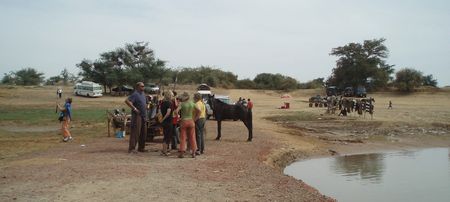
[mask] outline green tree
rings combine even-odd
[[[70,74],[66,68],[65,68],[61,71],[60,76],[62,80],[64,85],[67,85],[69,81],[70,75]]]
[[[428,86],[437,87],[437,80],[432,77],[434,76],[430,74],[430,75],[423,76],[422,80],[423,82],[422,86],[423,85],[424,86]]]
[[[414,88],[418,87],[422,85],[422,79],[423,77],[421,72],[414,69],[409,68],[405,68],[400,70],[396,73],[396,78],[395,83],[396,87],[401,91],[407,92],[411,92],[415,89]]]
[[[252,81],[254,80],[246,79],[242,79],[244,80],[239,80],[237,81],[235,86],[240,89],[254,89],[256,88],[256,84]]]
[[[233,87],[237,80],[237,76],[231,72],[226,72],[219,69],[211,68],[212,67],[200,66],[202,67],[192,68],[187,67],[181,69],[177,74],[178,82],[184,84],[196,84],[205,83],[213,87],[223,87],[228,88]]]
[[[325,85],[324,78],[318,78],[313,80],[312,80],[305,83],[303,83],[299,84],[299,88],[306,89],[312,89],[321,88]]]
[[[36,85],[41,84],[44,80],[44,74],[40,72],[33,68],[24,68],[14,73],[14,76],[15,84],[20,85]]]
[[[80,73],[84,80],[90,80],[102,84],[105,90],[108,88],[111,92],[111,88],[116,85],[125,85],[123,84],[134,85],[137,81],[149,82],[151,81],[162,82],[163,77],[169,72],[165,65],[165,61],[160,60],[155,58],[153,51],[148,47],[148,43],[141,42],[137,42],[132,44],[125,44],[125,46],[112,51],[108,51],[100,54],[100,58],[94,62],[85,59],[77,65],[81,70]]]
[[[5,73],[3,78],[2,79],[2,84],[10,84],[8,85],[14,84],[16,83],[15,74],[14,72],[9,72],[11,73],[6,74],[8,73]]]
[[[363,44],[355,43],[350,43],[341,47],[333,48],[330,55],[340,57],[336,62],[336,66],[333,70],[332,74],[326,82],[330,85],[334,85],[342,88],[348,86],[366,85],[370,80],[372,83],[372,87],[377,88],[382,88],[386,86],[391,77],[390,76],[393,72],[392,66],[387,64],[385,60],[388,56],[388,48],[384,45],[385,39],[381,38],[382,39],[365,40]]]
[[[59,76],[53,76],[46,80],[45,85],[54,85],[61,81],[63,79]]]
[[[261,73],[256,76],[253,81],[256,85],[257,88],[262,89],[283,90],[288,90],[297,89],[299,84],[297,80],[291,77],[282,75],[281,74]]]
[[[92,81],[94,81],[94,73],[93,64],[90,60],[86,59],[83,59],[80,63],[76,65],[76,66],[80,69],[79,76],[83,77],[83,80]]]

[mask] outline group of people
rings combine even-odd
[[[190,154],[192,158],[204,153],[205,147],[204,127],[206,120],[206,107],[200,94],[194,94],[192,102],[189,93],[185,92],[178,96],[173,91],[167,91],[163,93],[163,100],[157,103],[161,116],[161,122],[164,137],[163,140],[161,154],[166,156],[170,155],[169,146],[173,149],[178,149],[178,157],[183,158],[187,149],[187,139],[189,143]],[[136,89],[124,102],[132,109],[131,126],[131,132],[128,151],[129,153],[146,152],[145,148],[146,130],[146,124],[148,117],[146,112],[150,101],[145,96],[144,85],[141,81],[136,84]],[[180,136],[178,139],[177,130],[179,124]],[[138,147],[136,152],[136,144]],[[179,142],[179,149],[177,147]]]
[[[179,152],[178,157],[183,158],[188,149],[192,158],[205,153],[205,134],[206,112],[206,106],[202,98],[201,94],[197,93],[193,94],[193,100],[190,99],[189,93],[185,92],[177,97],[176,92],[167,91],[162,94],[164,98],[160,101],[157,99],[147,99],[144,92],[144,82],[138,82],[135,87],[135,91],[124,101],[131,109],[131,132],[129,140],[128,153],[146,152],[145,145],[147,132],[148,110],[152,102],[157,105],[157,110],[161,115],[160,122],[162,126],[164,138],[163,139],[161,154],[167,156],[170,154],[170,148]],[[57,108],[60,112],[61,127],[63,135],[63,141],[66,142],[73,139],[69,130],[69,126],[71,119],[72,110],[71,108],[72,98],[67,98],[63,107],[57,104]],[[253,104],[249,98],[247,100],[240,98],[238,103],[246,106],[251,114]],[[58,90],[58,93],[63,91]]]
[[[250,117],[252,114],[253,103],[249,97],[247,100],[245,98],[239,97],[239,99],[237,103],[247,107]]]

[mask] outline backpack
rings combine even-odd
[[[62,111],[59,115],[58,119],[60,122],[64,121],[64,116],[65,116],[63,112]]]

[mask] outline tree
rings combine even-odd
[[[418,87],[422,85],[422,77],[423,79],[422,73],[414,69],[409,68],[405,68],[400,70],[396,73],[396,77],[395,84],[396,86],[400,91],[411,92],[415,89],[414,88]]]
[[[59,76],[53,76],[46,80],[45,85],[54,85],[61,81],[63,79]]]
[[[70,75],[70,74],[66,68],[65,68],[61,71],[60,76],[62,80],[64,85],[67,85],[69,81]]]
[[[44,80],[44,74],[40,72],[39,73],[36,69],[30,68],[24,68],[16,72],[12,72],[9,74],[5,74],[4,78],[2,79],[2,83],[14,84],[19,85],[36,85],[41,84]]]
[[[423,85],[424,86],[428,86],[437,87],[437,80],[432,77],[434,76],[430,74],[430,75],[423,76],[422,80],[423,82],[422,86]]]
[[[235,86],[240,89],[255,89],[256,87],[256,85],[252,80],[248,79],[242,79],[244,80],[239,80],[237,81]]]
[[[290,90],[298,88],[298,81],[295,79],[291,77],[282,75],[281,74],[261,73],[256,76],[253,81],[256,85],[257,88],[262,89],[283,90]]]
[[[313,80],[312,80],[305,83],[303,83],[299,84],[299,88],[308,89],[314,89],[323,87],[325,85],[324,78],[318,78]]]
[[[8,73],[5,73],[3,78],[2,79],[2,84],[14,84],[16,83],[15,78],[15,73],[13,72],[9,72],[11,73],[6,74]]]
[[[351,86],[366,85],[370,80],[374,88],[380,88],[385,87],[390,79],[390,76],[393,72],[392,65],[386,64],[385,60],[388,56],[388,48],[384,45],[385,39],[381,38],[382,39],[365,40],[363,44],[355,43],[350,43],[342,47],[333,48],[330,55],[340,57],[336,62],[336,66],[333,70],[332,74],[326,82],[330,85],[334,85],[343,88],[347,86]]]
[[[80,73],[84,80],[90,80],[102,84],[105,90],[109,87],[110,93],[112,87],[115,85],[123,85],[127,84],[132,85],[139,81],[147,82],[152,81],[156,81],[161,82],[164,76],[168,73],[168,69],[164,67],[166,62],[155,58],[153,51],[148,47],[148,43],[141,42],[137,42],[133,44],[127,44],[122,48],[117,48],[116,50],[105,52],[100,54],[100,58],[93,62],[85,59],[77,65],[81,70]]]
[[[233,87],[237,80],[237,76],[231,72],[227,72],[217,69],[205,66],[194,68],[182,68],[177,74],[178,82],[184,84],[194,84],[205,83],[210,86],[215,87],[219,87],[217,86],[228,88]]]

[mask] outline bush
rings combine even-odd
[[[396,75],[395,86],[401,91],[407,92],[411,92],[416,88],[422,85],[422,79],[423,77],[421,72],[410,68],[404,68],[396,73]]]
[[[236,88],[241,89],[254,89],[256,88],[256,84],[251,80],[249,79],[246,79],[242,80],[238,80],[236,83]]]

